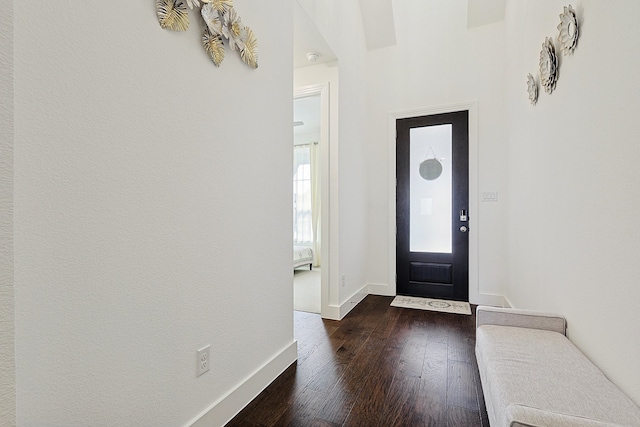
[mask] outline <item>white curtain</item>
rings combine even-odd
[[[312,248],[314,252],[314,267],[321,267],[321,190],[320,167],[320,152],[318,142],[310,143],[311,186],[312,229],[313,239]]]

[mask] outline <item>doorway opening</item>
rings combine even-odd
[[[396,245],[397,293],[403,295],[468,301],[468,266],[469,240],[468,229],[469,187],[468,110],[448,113],[414,117],[397,120],[396,161],[396,220],[397,228]]]
[[[322,239],[321,156],[321,93],[312,93],[307,96],[301,96],[294,99],[294,111],[293,186],[294,299],[294,310],[321,314]]]
[[[479,157],[478,136],[478,101],[469,101],[452,104],[429,107],[413,110],[393,112],[388,115],[388,160],[388,179],[389,183],[388,192],[389,219],[388,224],[389,251],[388,256],[389,288],[385,293],[389,295],[395,295],[399,293],[396,274],[397,270],[397,249],[395,244],[397,235],[396,174],[397,161],[396,144],[397,135],[396,126],[399,120],[415,117],[450,113],[458,111],[468,111],[468,156],[469,174],[468,179],[469,191],[468,232],[469,247],[468,260],[468,294],[469,302],[476,303],[487,295],[480,294],[479,288],[478,235],[479,224],[478,187],[478,161]],[[425,159],[436,157],[429,152]],[[424,209],[428,209],[428,201]],[[422,209],[422,202],[419,208]]]
[[[294,135],[293,158],[293,192],[294,280],[294,310],[321,314],[327,311],[328,302],[329,274],[329,101],[329,83],[297,89],[294,93],[294,114],[293,129]]]
[[[319,152],[319,181],[320,205],[316,228],[316,238],[319,242],[319,248],[316,252],[316,263],[319,259],[320,285],[320,313],[323,318],[332,319],[340,319],[338,283],[338,269],[339,257],[337,245],[331,243],[338,242],[337,157],[338,151],[337,118],[338,59],[310,17],[299,2],[294,1],[294,40],[293,44],[294,64],[294,90],[293,103],[296,111],[298,101],[303,104],[313,98],[320,100],[320,114],[313,121],[319,121],[320,134],[319,140],[315,137],[310,143],[311,147],[315,146]],[[305,126],[299,123],[294,128],[294,136],[305,133]],[[304,118],[296,118],[298,113],[294,111],[294,122],[306,122]],[[309,271],[308,266],[304,266],[300,269]],[[312,213],[310,221],[315,221]]]

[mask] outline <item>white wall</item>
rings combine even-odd
[[[0,16],[0,77],[0,136],[0,426],[15,426],[15,411],[16,407],[15,394],[15,332],[13,254],[13,109],[13,2],[8,0],[0,0],[0,8],[3,12]]]
[[[191,11],[192,25],[187,33],[172,33],[158,27],[154,2],[90,3],[43,8],[38,2],[15,2],[15,206],[14,210],[17,409],[18,425],[185,425],[218,402],[271,359],[294,346],[292,327],[291,217],[292,1],[279,2],[277,9],[264,1],[248,0],[235,5],[245,24],[253,27],[259,41],[260,67],[252,71],[230,49],[221,68],[216,68],[206,56],[200,44],[201,25]],[[196,350],[211,343],[211,372],[196,379]]]
[[[386,286],[390,294],[395,294],[395,283],[389,284],[389,246],[396,243],[389,238],[389,221],[395,222],[395,218],[389,218],[389,145],[396,142],[389,140],[389,115],[403,112],[477,101],[479,121],[477,147],[479,151],[477,184],[479,192],[494,191],[505,195],[506,145],[504,122],[504,22],[467,29],[467,1],[404,0],[393,2],[396,33],[396,46],[370,51],[368,55],[368,106],[367,139],[368,231],[367,280],[383,293]],[[470,230],[478,235],[479,255],[478,265],[479,277],[470,281],[478,288],[470,290],[471,302],[489,303],[501,299],[505,284],[505,202],[499,197],[498,203],[479,203],[479,212],[469,211],[470,218],[479,219],[479,230]]]
[[[325,1],[301,0],[300,4],[317,28],[338,59],[339,67],[338,110],[338,153],[332,153],[331,168],[337,170],[339,187],[337,208],[339,212],[339,224],[331,223],[332,232],[339,229],[336,248],[332,235],[331,250],[340,252],[336,270],[336,263],[331,262],[332,276],[345,276],[345,286],[339,285],[337,302],[343,315],[355,305],[350,302],[359,300],[366,293],[367,278],[368,210],[367,189],[368,183],[366,177],[369,142],[364,131],[367,127],[367,81],[366,46],[358,2],[334,0]]]
[[[507,73],[509,164],[508,175],[508,279],[507,298],[514,307],[559,311],[568,318],[568,334],[572,341],[616,383],[640,405],[640,328],[640,312],[637,305],[640,300],[640,233],[635,216],[640,209],[639,133],[640,89],[637,77],[640,66],[640,31],[637,24],[640,3],[633,0],[610,2],[583,0],[574,3],[580,23],[580,36],[577,49],[572,56],[562,56],[558,84],[552,95],[542,93],[536,107],[529,104],[526,91],[526,74],[536,74],[540,49],[545,37],[556,37],[560,14],[567,2],[553,0],[537,1],[510,0],[507,5]]]

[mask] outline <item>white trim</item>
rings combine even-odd
[[[509,307],[508,303],[504,296],[500,295],[494,294],[479,293],[476,299],[472,302],[473,304],[489,306],[500,307]]]
[[[392,288],[389,284],[376,284],[370,283],[372,284],[368,284],[368,293],[373,295],[390,296],[396,296],[395,287]]]
[[[332,320],[341,320],[340,313],[340,306],[330,304],[322,313],[322,318]]]
[[[389,113],[389,142],[388,146],[389,170],[389,228],[388,232],[389,240],[389,289],[385,289],[385,295],[396,295],[396,157],[396,120],[406,118],[469,110],[469,116],[469,301],[474,304],[483,303],[485,299],[494,302],[496,295],[481,294],[479,287],[479,258],[478,254],[479,242],[479,217],[480,213],[478,204],[479,158],[479,122],[478,118],[479,110],[477,99],[465,102],[406,111]]]
[[[344,318],[348,313],[368,295],[368,286],[366,285],[359,290],[354,293],[351,297],[341,304],[340,309],[340,319]]]
[[[271,359],[264,364],[232,390],[220,399],[214,403],[206,410],[184,426],[197,427],[223,426],[239,413],[243,408],[257,396],[283,372],[293,363],[297,360],[297,342],[293,341],[292,343],[283,349]]]
[[[368,289],[370,285],[364,285],[360,290],[356,291],[353,295],[340,305],[329,305],[328,309],[325,317],[325,312],[323,312],[323,318],[334,320],[341,320],[358,304],[369,294]]]
[[[512,305],[510,301],[506,296],[503,298],[504,302],[502,306],[502,307],[511,308],[515,308],[513,304]]]
[[[320,95],[321,105],[320,153],[321,175],[321,257],[322,261],[321,272],[321,314],[323,318],[329,318],[329,306],[331,291],[331,276],[332,268],[337,269],[337,263],[333,257],[333,251],[329,250],[331,245],[330,230],[332,222],[330,217],[331,213],[331,185],[330,168],[331,158],[330,154],[332,141],[330,137],[330,81],[325,83],[306,86],[294,90],[294,100],[311,96]],[[337,283],[333,286],[337,288]]]

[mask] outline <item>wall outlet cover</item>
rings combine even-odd
[[[198,377],[205,373],[209,371],[210,367],[210,345],[207,346],[197,351],[197,375]]]

